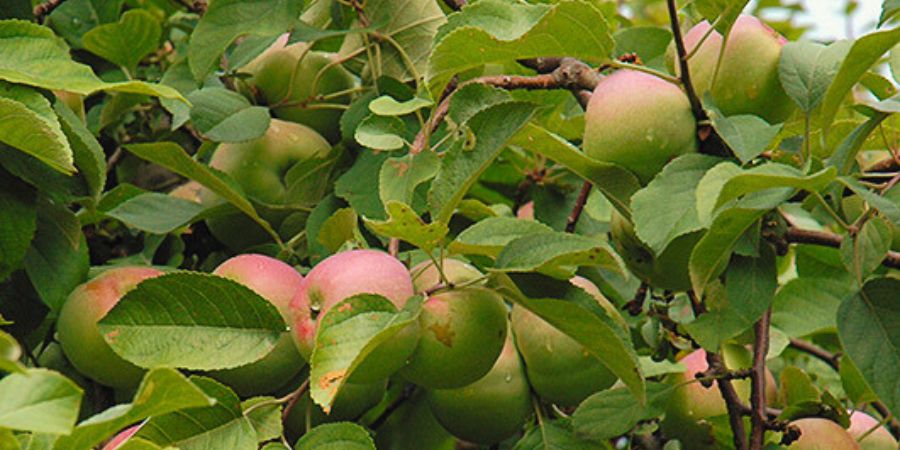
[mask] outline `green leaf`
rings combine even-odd
[[[792,280],[781,286],[775,296],[772,306],[772,322],[774,326],[782,330],[791,337],[799,337],[821,331],[834,330],[836,326],[837,314],[841,301],[853,292],[853,284],[826,278],[801,277]]]
[[[864,73],[888,51],[900,41],[900,27],[890,30],[873,32],[856,40],[842,63],[838,72],[828,89],[822,102],[822,109],[820,119],[820,126],[827,131],[831,125],[843,100]]]
[[[406,142],[402,136],[406,133],[406,126],[400,118],[375,115],[370,115],[363,120],[355,130],[354,138],[359,144],[374,150],[397,150],[403,148]]]
[[[894,415],[900,413],[900,377],[898,373],[900,366],[900,327],[895,326],[900,320],[900,305],[897,301],[897,292],[900,292],[900,280],[889,278],[877,278],[867,282],[855,296],[847,298],[840,307],[838,314],[838,335],[848,356],[852,359],[867,382]]]
[[[528,430],[525,434],[516,444],[512,450],[595,450],[598,448],[596,442],[590,442],[582,439],[574,433],[571,425],[567,419],[550,421],[548,420],[538,422],[535,426]]]
[[[885,23],[895,16],[897,12],[900,12],[900,0],[884,0],[882,4],[882,9],[880,17],[878,22],[878,26],[881,27]]]
[[[4,119],[0,124],[0,142],[5,143],[39,159],[57,171],[67,174],[75,173],[72,151],[48,100],[35,90],[24,86],[0,82],[0,115]],[[2,32],[2,22],[0,22],[0,32]]]
[[[563,279],[571,278],[578,266],[598,266],[603,269],[621,274],[625,273],[620,258],[604,240],[570,233],[551,231],[525,235],[509,242],[498,254],[494,270],[505,272],[525,272],[536,271]]]
[[[15,270],[19,268],[25,257],[37,228],[36,193],[31,187],[0,169],[0,283],[4,280]]]
[[[178,272],[146,280],[127,293],[98,324],[99,330],[107,342],[118,355],[140,367],[168,366],[196,370],[214,370],[232,368],[257,361],[271,351],[285,329],[285,324],[274,306],[250,289],[229,279],[201,273]]]
[[[380,152],[362,151],[351,168],[334,183],[335,195],[347,201],[354,210],[361,215],[373,219],[385,219],[386,215],[378,190],[372,187],[379,186],[380,168],[389,157],[387,153]]]
[[[776,188],[792,188],[801,189],[811,192],[819,192],[836,179],[836,171],[832,168],[827,168],[810,175],[805,175],[799,170],[793,167],[777,163],[768,163],[744,171],[740,174],[733,176],[726,181],[720,192],[716,201],[715,208],[719,208],[740,197],[753,193]]]
[[[96,76],[89,66],[75,62],[71,59],[68,46],[48,28],[33,23],[17,20],[0,21],[0,79],[47,89],[66,91],[86,95],[99,91],[127,92],[184,100],[180,94],[170,87],[138,81],[112,82],[105,82]]]
[[[640,26],[621,29],[614,34],[615,45],[614,56],[636,53],[645,65],[655,69],[666,70],[666,64],[665,57],[667,49],[672,41],[672,33],[666,28],[651,26]]]
[[[197,81],[204,79],[231,43],[242,35],[273,36],[287,31],[299,17],[304,3],[302,0],[257,0],[250,2],[243,0],[218,0],[211,3],[191,35],[187,52],[192,74]]]
[[[147,192],[127,200],[119,204],[114,208],[106,212],[105,215],[140,230],[158,234],[164,234],[169,233],[188,224],[206,208],[197,203],[157,192]]]
[[[68,0],[58,5],[45,20],[45,24],[53,29],[56,33],[64,38],[75,48],[83,48],[81,41],[83,35],[100,24],[114,22],[118,20],[121,8],[124,0]]]
[[[117,23],[112,23],[100,25],[85,33],[82,38],[82,43],[85,49],[105,59],[129,70],[133,71],[144,57],[155,51],[158,47],[162,33],[162,29],[156,18],[146,10],[140,9],[132,9],[124,13]]]
[[[779,64],[779,78],[785,91],[804,112],[809,113],[820,104],[837,73],[844,58],[850,50],[852,43],[848,41],[838,41],[827,46],[809,41],[789,42],[783,46]]]
[[[563,138],[533,123],[529,123],[510,141],[510,145],[515,145],[546,157],[566,167],[584,179],[591,182],[626,218],[631,218],[630,201],[632,194],[641,188],[637,178],[629,171],[616,165],[591,159]]]
[[[426,107],[433,106],[433,101],[419,97],[414,97],[408,101],[399,102],[391,96],[383,95],[369,102],[369,110],[373,113],[380,116],[401,116],[409,114]]]
[[[554,231],[548,226],[539,222],[506,217],[492,217],[477,222],[459,234],[449,246],[449,250],[453,253],[475,255],[484,255],[496,258],[499,254],[510,242],[527,235],[542,233],[547,233]]]
[[[878,400],[877,396],[872,390],[855,364],[849,356],[843,355],[840,362],[839,370],[842,386],[850,400],[855,404],[870,403]]]
[[[876,209],[895,225],[900,227],[900,205],[887,198],[869,190],[857,180],[852,177],[842,177],[837,180],[842,184],[861,197],[867,202],[869,206]]]
[[[61,101],[57,101],[54,105],[54,109],[60,121],[61,128],[67,138],[73,153],[75,165],[83,178],[88,188],[88,194],[98,201],[107,181],[106,164],[106,158],[103,148],[79,117]]]
[[[604,16],[592,3],[566,0],[550,5],[543,4],[535,5],[497,0],[488,0],[475,3],[449,18],[448,23],[440,31],[428,60],[427,82],[430,91],[436,98],[453,75],[490,63],[512,62],[518,59],[554,55],[563,55],[583,60],[590,63],[600,63],[606,61],[614,46],[609,26]],[[501,16],[506,20],[496,20]]]
[[[771,125],[763,119],[754,115],[738,115],[726,117],[717,109],[710,104],[705,104],[714,128],[742,163],[747,163],[760,155],[770,144],[782,129],[783,124]]]
[[[412,204],[417,187],[431,179],[437,174],[440,167],[441,161],[437,154],[431,151],[424,151],[414,155],[410,154],[385,160],[381,167],[379,175],[379,197],[384,204],[390,201],[398,201],[403,203]]]
[[[699,154],[690,154],[679,157],[665,166],[662,171],[644,188],[636,192],[631,199],[632,214],[637,236],[658,255],[677,237],[702,228],[697,211],[696,188],[706,172],[722,160],[718,158]]]
[[[780,396],[785,399],[785,406],[801,405],[806,402],[819,402],[821,394],[812,381],[809,375],[798,367],[792,366],[784,367],[780,377],[781,385],[781,391]]]
[[[59,311],[71,291],[85,280],[89,269],[89,258],[87,242],[81,232],[78,218],[64,205],[42,205],[38,210],[38,224],[35,236],[25,256],[25,268],[32,283],[44,303],[54,311]]]
[[[410,335],[411,331],[418,334],[417,319],[422,297],[412,297],[400,312],[387,298],[373,294],[360,294],[346,299],[333,306],[323,315],[319,317],[314,350],[310,359],[310,397],[328,413],[347,380],[372,382],[386,378],[401,368],[415,349],[419,335]]]
[[[76,384],[59,373],[44,369],[29,369],[23,373],[14,373],[0,379],[0,427],[39,433],[66,434],[70,433],[77,419],[83,392]]]
[[[661,383],[653,382],[647,384],[647,392],[648,400],[647,404],[641,404],[625,387],[618,387],[598,392],[585,399],[578,407],[572,417],[572,423],[575,430],[578,435],[599,441],[613,438],[625,434],[641,421],[658,416],[663,413],[663,408],[674,389],[672,386]]]
[[[1,330],[0,331],[0,371],[11,373],[24,373],[26,369],[19,361],[22,355],[22,350],[18,343],[12,336]]]
[[[147,144],[135,144],[124,146],[128,151],[143,159],[153,162],[190,179],[196,181],[233,205],[239,210],[243,212],[265,229],[274,238],[278,238],[277,234],[270,224],[259,216],[252,204],[231,186],[216,175],[208,168],[192,158],[177,144],[170,142],[159,142]]]
[[[689,264],[689,272],[693,288],[698,296],[702,296],[706,288],[725,268],[730,259],[733,248],[743,233],[755,222],[765,214],[766,210],[734,208],[724,211],[714,221],[706,233],[695,246],[692,251]]]
[[[375,450],[375,445],[369,433],[363,428],[355,423],[344,422],[320,425],[312,429],[301,438],[296,444],[294,450],[326,450],[330,449],[351,450]]]
[[[457,139],[450,149],[444,153],[442,166],[428,193],[428,200],[433,220],[448,223],[459,203],[478,178],[496,158],[509,140],[533,116],[534,106],[528,103],[516,102],[508,102],[492,106],[478,113],[468,121],[468,127],[474,137],[474,145],[467,149],[468,139]]]
[[[151,417],[141,428],[135,436],[162,446],[176,447],[180,450],[208,450],[217,449],[240,450],[254,450],[258,449],[256,433],[249,419],[243,415],[238,396],[227,387],[209,378],[194,376],[189,380],[207,395],[215,400],[214,405],[189,408]]]
[[[338,251],[348,241],[364,241],[359,233],[358,224],[358,216],[352,208],[341,208],[334,212],[328,219],[323,222],[319,232],[316,237],[316,241],[325,247],[328,251],[333,253]]]
[[[78,424],[70,435],[61,437],[54,447],[54,450],[89,450],[127,426],[150,417],[161,416],[188,408],[209,407],[214,404],[214,399],[206,395],[203,391],[175,369],[167,368],[155,368],[145,374],[135,394],[131,403],[115,406]]]
[[[465,84],[453,92],[448,109],[447,119],[458,127],[464,125],[474,116],[478,113],[494,105],[512,101],[513,99],[509,91],[499,88],[478,83],[472,84]]]
[[[204,136],[215,142],[237,142],[246,141],[258,138],[264,135],[269,127],[271,117],[267,108],[260,106],[252,106],[248,100],[238,93],[219,87],[209,87],[195,91],[188,95],[188,99],[193,105],[190,114],[191,121]]]
[[[411,207],[401,202],[390,201],[385,204],[389,217],[387,221],[377,221],[365,220],[366,224],[377,234],[405,241],[429,253],[442,242],[449,230],[445,223],[437,222],[426,224]]]
[[[836,167],[839,174],[844,175],[849,174],[853,168],[856,161],[857,154],[873,131],[878,128],[881,124],[890,115],[885,113],[877,113],[854,129],[841,143],[828,160],[827,165],[832,167]]]
[[[842,242],[840,249],[842,262],[849,272],[853,274],[857,282],[862,285],[865,278],[877,269],[891,248],[893,237],[893,226],[884,219],[875,217],[864,223],[862,227],[856,235],[845,238]]]
[[[275,397],[253,397],[242,402],[241,407],[245,415],[249,420],[255,429],[258,441],[263,442],[279,438],[283,434],[282,413],[282,404],[275,402]]]

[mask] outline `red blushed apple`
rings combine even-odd
[[[850,434],[838,424],[830,420],[821,418],[804,418],[790,423],[800,429],[801,434],[798,440],[795,441],[787,448],[791,450],[861,450],[860,446]]]
[[[136,433],[140,430],[141,425],[140,424],[128,428],[122,431],[111,439],[103,448],[102,450],[116,450],[119,448]]]
[[[852,411],[850,418],[850,426],[846,431],[855,439],[857,439],[862,450],[898,450],[898,442],[888,430],[888,429],[881,425],[880,421],[873,417],[861,411]],[[858,440],[865,435],[864,439]]]
[[[69,295],[60,312],[57,324],[58,339],[67,358],[78,371],[101,384],[116,388],[126,389],[134,387],[140,382],[144,370],[128,362],[113,352],[100,333],[97,324],[121,299],[125,294],[146,279],[162,275],[161,271],[147,267],[123,267],[108,270],[97,277],[79,286]]]
[[[286,324],[290,324],[290,301],[300,288],[303,278],[293,267],[277,259],[257,254],[244,254],[232,258],[224,262],[214,270],[214,274],[233,280],[250,288],[277,308]],[[294,343],[290,331],[285,331],[271,352],[258,361],[247,365],[225,370],[210,372],[211,376],[228,385],[242,396],[259,395],[272,392],[290,380],[305,364]]]

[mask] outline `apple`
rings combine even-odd
[[[659,256],[655,256],[652,250],[643,243],[637,236],[631,223],[619,213],[613,210],[610,222],[610,232],[612,239],[612,244],[632,273],[643,281],[656,288],[677,291],[686,291],[691,288],[691,284],[688,267],[691,251],[702,236],[702,232],[689,233],[678,237],[669,244]]]
[[[422,293],[441,285],[443,281],[440,274],[441,270],[450,283],[457,285],[472,282],[484,276],[478,269],[467,263],[457,259],[449,258],[445,258],[442,263],[440,272],[431,260],[425,261],[413,267],[410,271],[416,293]]]
[[[248,198],[256,203],[258,211],[284,238],[289,238],[303,229],[309,208],[327,195],[328,184],[322,180],[329,177],[336,161],[339,150],[332,148],[324,138],[312,129],[304,125],[273,119],[265,135],[250,141],[235,143],[223,143],[217,148],[210,162],[210,167],[224,172],[233,178]],[[252,246],[270,242],[271,238],[259,225],[240,211],[208,219],[207,225],[214,236],[230,248],[238,251]],[[206,188],[199,195],[204,204],[211,206],[225,202]]]
[[[861,450],[860,446],[852,436],[838,424],[830,420],[821,418],[805,418],[791,422],[791,425],[796,426],[801,432],[799,439],[795,441],[787,448],[791,450]]]
[[[718,107],[726,116],[745,114],[754,114],[772,123],[783,123],[794,110],[794,103],[782,88],[778,70],[782,47],[787,43],[786,39],[755,17],[741,14],[732,27],[720,63],[719,58],[724,39],[718,31],[713,31],[701,45],[700,40],[710,31],[710,23],[703,21],[692,28],[683,36],[687,53],[694,52],[696,47],[700,45],[688,63],[692,83],[699,96],[709,91]],[[670,67],[674,67],[674,51],[670,48]],[[719,63],[719,74],[714,74]]]
[[[244,68],[252,76],[247,81],[262,102],[270,107],[275,117],[309,126],[333,143],[340,141],[340,125],[341,109],[327,107],[322,105],[345,105],[350,103],[350,93],[327,99],[316,98],[351,89],[355,83],[352,76],[340,64],[335,64],[332,55],[317,51],[310,51],[304,42],[286,46],[286,39],[282,38]]]
[[[58,339],[67,358],[78,371],[101,384],[115,388],[128,389],[138,385],[143,375],[144,370],[126,361],[113,352],[100,333],[97,324],[119,301],[126,293],[134,288],[143,280],[161,275],[161,271],[148,267],[123,267],[107,270],[95,278],[77,287],[69,296],[60,311],[57,326]]]
[[[301,396],[285,418],[284,425],[288,435],[295,438],[301,436],[306,431],[307,416],[309,412],[309,424],[314,427],[321,424],[342,421],[351,421],[355,420],[374,407],[384,398],[386,391],[386,382],[366,384],[345,383],[336,397],[329,413],[325,413],[322,408],[311,401],[309,390]]]
[[[516,214],[516,218],[524,220],[535,220],[534,211],[534,201],[529,201],[517,209]]]
[[[394,412],[376,431],[375,440],[377,448],[383,450],[455,450],[455,440],[436,420],[427,402],[425,390],[419,389]]]
[[[592,394],[612,386],[617,379],[602,362],[592,355],[579,343],[520,305],[514,305],[512,309],[511,322],[517,347],[524,361],[527,375],[532,388],[544,400],[563,407],[575,406]],[[611,317],[627,330],[624,320],[614,307],[589,280],[578,276],[569,281],[588,291],[609,312]]]
[[[334,305],[350,297],[361,294],[377,294],[391,301],[398,309],[403,308],[409,298],[414,295],[413,286],[409,271],[399,260],[384,252],[372,250],[351,250],[332,255],[318,263],[306,276],[290,303],[293,325],[293,336],[301,354],[309,361],[315,345],[318,317],[324,314]],[[352,381],[360,383],[374,382],[386,377],[400,369],[415,348],[418,338],[418,327],[410,326],[400,332],[370,355],[371,364],[365,363],[356,372]]]
[[[136,433],[140,430],[141,424],[130,427],[122,431],[107,442],[101,450],[117,450]]]
[[[511,338],[507,338],[501,354],[487,375],[472,384],[457,389],[437,389],[428,391],[427,398],[432,412],[439,423],[453,435],[466,441],[482,444],[492,444],[500,442],[520,430],[532,412],[530,390],[521,360]]]
[[[618,70],[600,81],[593,92],[585,113],[584,151],[590,158],[618,165],[633,172],[642,184],[646,184],[674,157],[697,150],[696,123],[687,97],[679,86],[653,75],[632,70]]]
[[[291,322],[289,304],[304,279],[293,267],[277,259],[257,254],[244,254],[226,260],[213,271],[214,274],[233,280],[250,288],[277,308],[287,324]],[[285,331],[271,352],[259,360],[247,365],[229,369],[210,372],[210,376],[226,384],[243,397],[270,393],[286,383],[303,368],[305,362],[299,353],[289,331]]]
[[[852,411],[850,418],[850,427],[846,430],[852,437],[858,441],[862,450],[898,450],[898,442],[893,436],[888,429],[881,425],[881,422],[875,418],[861,411]],[[866,435],[865,439],[859,440],[863,435]],[[875,429],[870,433],[871,429]]]
[[[689,449],[715,449],[716,445],[711,428],[706,419],[727,414],[727,406],[715,382],[707,389],[694,377],[708,369],[705,351],[701,349],[690,353],[679,361],[686,367],[686,372],[669,376],[665,382],[677,386],[666,406],[666,416],[660,426],[665,435],[671,438],[678,438]],[[752,355],[744,346],[725,344],[721,353],[726,367],[730,369],[747,368],[752,367]],[[749,379],[731,381],[739,398],[746,403],[750,400],[751,384]],[[767,369],[766,376],[766,399],[769,404],[775,401],[777,396],[775,379]]]

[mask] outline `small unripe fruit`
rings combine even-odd
[[[865,435],[867,436],[860,441],[858,441],[862,450],[898,450],[898,442],[893,436],[878,420],[871,416],[860,411],[852,411],[850,418],[850,427],[846,430],[854,439],[858,439]]]
[[[798,440],[795,441],[787,448],[791,450],[860,450],[861,447],[851,435],[839,425],[834,422],[827,419],[819,418],[804,418],[790,423],[800,429],[801,434]]]
[[[122,267],[108,270],[97,277],[77,287],[68,297],[61,310],[57,323],[58,339],[69,361],[79,372],[101,384],[112,387],[126,389],[136,386],[142,378],[144,370],[126,361],[114,353],[101,334],[97,324],[121,299],[125,294],[146,279],[162,275],[161,271],[147,267]]]
[[[235,143],[223,143],[217,148],[210,163],[210,167],[223,171],[234,179],[248,197],[259,205],[258,212],[283,236],[291,236],[304,228],[307,211],[290,208],[299,205],[307,208],[321,200],[327,193],[328,183],[323,182],[322,176],[328,176],[336,161],[335,151],[324,138],[310,128],[299,124],[273,119],[265,135],[250,141]],[[220,241],[236,251],[270,241],[271,237],[257,224],[244,214],[236,213],[206,220],[211,232]],[[205,188],[200,196],[204,203],[211,204],[224,202]],[[302,173],[291,171],[295,167],[301,167]]]
[[[512,435],[521,428],[531,413],[531,405],[530,392],[523,365],[511,339],[507,339],[501,354],[488,374],[470,385],[458,389],[433,390],[428,393],[428,402],[437,420],[445,429],[458,438],[471,442],[482,444],[491,444],[499,442]]]
[[[713,85],[714,74],[723,42],[723,36],[717,31],[712,31],[689,61],[689,69],[693,85],[699,96],[710,91],[716,104],[724,115],[754,114],[772,123],[784,122],[794,109],[794,103],[782,88],[778,73],[779,64],[782,48],[787,41],[780,35],[758,19],[748,15],[741,15],[732,28],[723,54],[718,74]],[[684,41],[687,52],[692,52],[710,29],[710,24],[705,21],[693,27],[685,34]],[[670,56],[675,54],[670,49]]]
[[[643,281],[656,288],[678,291],[687,291],[691,286],[688,265],[692,249],[703,235],[699,232],[690,233],[678,237],[669,244],[659,256],[654,256],[652,250],[643,243],[637,236],[631,223],[614,209],[610,222],[610,231],[613,245],[631,272]]]
[[[116,450],[118,449],[135,434],[141,429],[141,425],[135,425],[124,430],[115,436],[104,446],[102,450]]]
[[[232,258],[224,262],[214,270],[214,274],[231,279],[248,287],[275,306],[288,325],[291,318],[289,304],[304,279],[293,267],[279,260],[267,256],[255,254],[244,254]],[[289,331],[285,331],[277,342],[273,350],[261,359],[253,363],[235,368],[211,372],[210,376],[226,384],[242,396],[259,395],[272,392],[286,383],[304,367],[305,363],[298,351]]]
[[[632,70],[619,70],[601,80],[593,92],[585,114],[584,150],[588,157],[598,160],[613,163],[633,172],[643,185],[647,183],[674,157],[697,150],[696,123],[687,97],[679,87],[672,83],[656,76]]]
[[[483,277],[482,273],[472,265],[456,259],[447,258],[443,260],[441,269],[448,281],[456,285],[471,282]],[[431,261],[426,261],[413,267],[410,271],[416,293],[422,293],[438,286],[442,283],[440,272]]]

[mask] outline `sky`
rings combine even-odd
[[[799,25],[808,24],[814,26],[805,37],[814,40],[828,41],[847,38],[847,25],[843,11],[846,4],[846,0],[796,0],[805,6],[806,13],[796,16],[795,23]],[[881,11],[882,0],[858,0],[859,6],[851,18],[853,37],[858,37],[874,30],[876,24]],[[778,19],[776,11],[763,17],[770,19]]]

